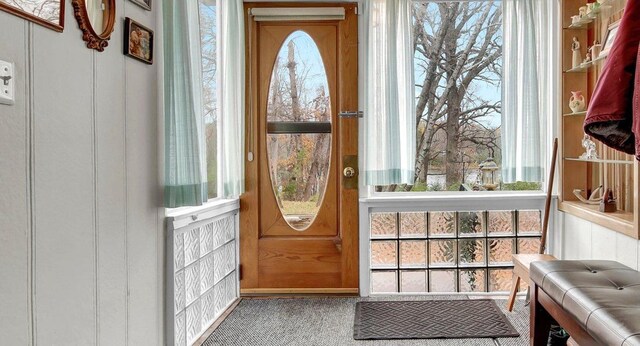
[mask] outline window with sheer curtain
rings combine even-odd
[[[201,43],[203,86],[202,92],[204,109],[203,113],[205,127],[204,131],[205,139],[207,162],[206,160],[209,199],[214,198],[218,196],[217,186],[218,180],[218,122],[217,109],[218,105],[217,94],[217,43],[218,39],[217,34],[217,10],[215,0],[199,0],[199,11]]]
[[[415,171],[412,184],[395,184],[375,187],[377,192],[472,191],[541,190],[544,173],[546,121],[544,117],[551,114],[551,103],[539,89],[548,90],[550,75],[548,64],[551,40],[544,41],[551,29],[548,16],[551,4],[544,4],[547,0],[511,0],[439,1],[413,1],[412,6],[412,34],[415,112],[413,116],[416,135]],[[483,167],[493,166],[493,173],[486,170],[485,177],[492,173],[495,186],[490,187],[483,179]]]

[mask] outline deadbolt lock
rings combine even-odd
[[[343,172],[344,176],[347,178],[351,178],[355,176],[356,174],[356,172],[354,168],[352,167],[346,167]]]
[[[358,188],[358,159],[357,155],[344,155],[342,164],[343,163],[342,167],[344,167],[342,180],[344,188],[350,190],[354,190]]]

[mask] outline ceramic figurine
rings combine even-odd
[[[572,91],[572,95],[569,101],[569,106],[571,110],[575,113],[582,112],[586,110],[586,103],[585,98],[581,91]]]
[[[572,45],[571,48],[573,53],[572,60],[572,68],[576,68],[580,66],[582,62],[581,53],[581,45],[577,37],[573,37]]]
[[[590,48],[587,52],[584,62],[584,63],[588,63],[592,61],[591,49],[590,51]]]
[[[579,15],[575,15],[571,17],[572,23],[572,24],[576,24],[580,22],[581,17]]]
[[[591,58],[593,59],[597,59],[599,56],[601,51],[601,47],[602,47],[598,40],[596,40],[598,39],[594,40],[594,44],[589,49],[591,53]]]
[[[587,15],[587,6],[581,6],[579,9],[579,15],[582,17],[580,18],[585,18]]]
[[[598,156],[596,150],[596,144],[592,141],[590,136],[586,134],[585,134],[583,138],[582,143],[583,148],[585,148],[585,153],[584,153],[578,158],[585,160],[597,160]]]

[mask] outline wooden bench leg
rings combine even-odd
[[[512,284],[512,285],[509,298],[507,302],[507,309],[510,313],[512,311],[519,288],[520,278],[517,274],[513,273]]]
[[[530,287],[531,298],[530,309],[530,346],[546,346],[548,341],[552,318],[542,305],[538,302],[538,292],[540,288],[536,285]]]

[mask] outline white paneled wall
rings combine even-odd
[[[561,244],[555,247],[556,251],[554,252],[557,257],[565,259],[596,259],[615,260],[637,270],[640,269],[640,241],[590,222],[566,213],[560,213],[558,231]]]
[[[0,345],[160,345],[164,344],[163,323],[164,243],[159,175],[157,65],[149,66],[122,55],[124,17],[129,16],[154,30],[160,2],[154,2],[153,11],[147,12],[128,0],[116,0],[116,25],[108,47],[101,53],[87,49],[73,14],[71,0],[66,0],[65,31],[58,33],[0,11],[0,59],[15,62],[16,102],[13,106],[0,105],[0,268]]]
[[[175,218],[169,217],[168,222],[167,247],[168,262],[167,269],[167,343],[181,346],[193,344],[231,304],[239,298],[238,255],[238,216],[237,201],[234,201],[231,208],[224,208],[218,213],[214,212],[205,219],[198,217],[199,214],[193,214],[194,219],[200,220],[174,230],[177,223]]]

